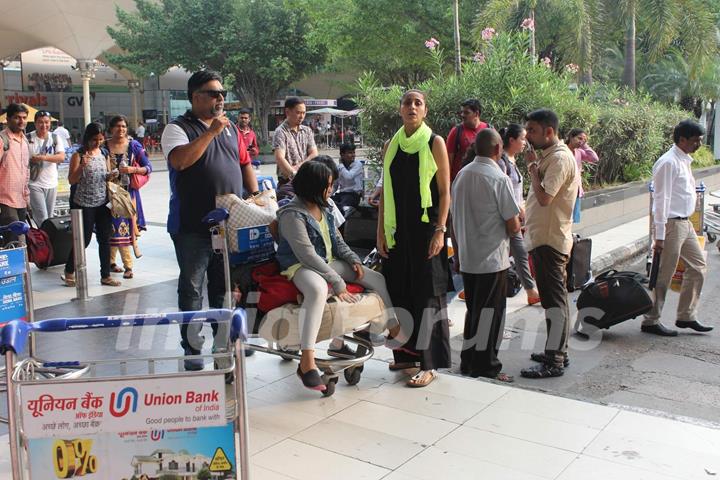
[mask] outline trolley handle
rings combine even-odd
[[[9,232],[15,235],[23,235],[27,233],[30,228],[28,224],[22,221],[14,221],[4,226],[0,226],[0,234],[4,233]]]
[[[241,308],[234,311],[227,309],[213,309],[215,310],[132,315],[73,318],[61,318],[44,320],[32,323],[15,320],[6,324],[0,332],[0,354],[4,354],[11,350],[18,354],[24,351],[28,337],[31,332],[60,332],[72,330],[127,327],[132,326],[151,326],[173,324],[183,324],[212,321],[227,322],[231,323],[230,332],[230,339],[234,342],[239,339],[244,342],[247,338],[246,312]]]
[[[212,225],[216,225],[221,223],[229,218],[229,210],[222,208],[217,208],[212,210],[207,214],[203,217],[202,222]]]

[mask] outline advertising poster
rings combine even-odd
[[[157,429],[182,429],[225,425],[226,420],[224,375],[197,375],[181,378],[152,378],[128,381],[119,381],[21,385],[23,430],[27,438],[66,438],[103,433],[152,430]]]
[[[47,47],[23,52],[21,56],[23,90],[34,92],[75,92],[82,91],[82,81],[79,70],[74,69],[77,59],[56,48]],[[93,91],[116,92],[128,92],[128,80],[115,70],[108,66],[98,62],[95,77],[92,81]]]
[[[25,302],[23,273],[25,272],[25,248],[12,249],[4,250],[0,252],[0,326],[12,320],[26,320],[26,307]]]
[[[73,479],[86,480],[184,480],[237,479],[235,459],[233,424],[226,424],[221,427],[136,431],[117,433],[106,433],[95,435],[36,439],[29,441],[30,475],[33,480]]]

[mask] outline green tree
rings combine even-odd
[[[124,68],[147,68],[159,73],[176,64],[191,71],[206,67],[224,74],[226,86],[232,89],[244,102],[253,107],[261,123],[261,138],[267,139],[268,117],[272,103],[279,90],[300,79],[323,63],[325,52],[321,44],[308,40],[312,26],[306,12],[283,0],[216,0],[209,2],[194,0],[135,0],[137,12],[127,12],[117,8],[118,26],[107,30],[124,53],[109,56],[110,61]]]
[[[718,3],[710,0],[603,0],[604,8],[608,13],[609,26],[616,25],[622,26],[624,33],[624,65],[621,83],[634,91],[636,86],[638,56],[653,63],[661,59],[670,47],[678,48],[688,59],[693,69],[702,69],[705,62],[712,61],[718,52]]]
[[[530,30],[529,53],[533,61],[537,61],[538,55],[553,57],[557,63],[575,63],[580,67],[579,76],[581,83],[590,84],[593,80],[593,64],[598,50],[597,39],[603,38],[597,19],[600,13],[598,0],[545,0],[541,2],[534,0],[486,0],[479,6],[475,22],[474,35],[475,41],[480,42],[482,30],[487,27],[512,31],[521,30],[524,19],[531,18],[535,27]]]
[[[399,1],[377,0],[294,0],[296,4],[301,4],[314,20],[316,27],[312,35],[315,42],[327,46],[329,54],[327,69],[356,72],[373,71],[378,80],[384,83],[412,84],[427,78],[437,71],[437,67],[427,53],[424,42],[433,37],[440,41],[440,48],[451,53],[454,44],[453,25],[453,1],[423,0],[405,0]],[[460,35],[462,55],[467,58],[472,57],[473,42],[469,36],[475,11],[475,2],[471,0],[459,0]],[[447,66],[453,65],[453,55],[446,55]]]
[[[198,471],[197,475],[197,479],[200,480],[210,480],[211,478],[211,474],[208,468],[204,467]]]

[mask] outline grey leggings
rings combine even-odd
[[[525,247],[522,233],[519,232],[510,237],[510,252],[514,259],[515,267],[516,272],[519,276],[524,289],[526,290],[536,288],[536,285],[529,268],[528,258],[528,254]]]
[[[328,295],[328,284],[317,272],[301,266],[291,280],[304,296],[299,319],[299,328],[301,336],[301,350],[314,350],[322,320],[323,313]],[[387,308],[391,308],[391,303],[383,275],[364,267],[364,275],[362,280],[357,280],[355,272],[348,263],[340,260],[334,260],[329,265],[346,281],[351,281],[375,292],[382,298]]]

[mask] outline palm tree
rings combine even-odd
[[[623,26],[625,34],[624,39],[625,61],[622,77],[622,84],[633,90],[636,88],[636,57],[638,50],[638,35],[641,39],[640,48],[648,54],[648,61],[658,61],[671,45],[678,45],[693,64],[702,63],[713,58],[718,49],[718,28],[715,17],[717,6],[713,7],[710,2],[703,0],[603,0],[604,6],[609,12],[616,11],[615,22]]]

